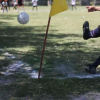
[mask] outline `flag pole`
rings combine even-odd
[[[48,22],[48,23],[45,36],[43,49],[41,57],[40,68],[39,67],[38,79],[40,78],[41,70],[43,59],[45,49],[46,41],[48,33],[48,31],[50,23],[51,17],[49,17]]]

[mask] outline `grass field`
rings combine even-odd
[[[44,57],[42,68],[42,72],[41,74],[43,78],[39,80],[35,79],[31,79],[29,75],[22,74],[21,72],[8,76],[0,75],[1,79],[6,84],[1,84],[0,87],[0,99],[3,100],[70,100],[70,97],[91,92],[98,93],[99,93],[100,82],[100,78],[88,79],[81,79],[73,78],[63,79],[64,78],[66,78],[69,74],[69,76],[78,75],[89,75],[84,70],[87,64],[91,63],[100,55],[99,51],[100,49],[100,45],[99,38],[87,40],[83,40],[82,36],[83,32],[82,28],[84,21],[89,21],[90,25],[90,29],[95,29],[100,23],[100,12],[88,13],[85,7],[83,7],[77,6],[77,12],[76,10],[72,11],[69,7],[69,10],[56,15],[51,18],[51,20],[48,34]],[[12,63],[16,61],[22,61],[28,64],[28,67],[32,67],[30,68],[38,72],[40,65],[41,55],[47,26],[49,13],[50,11],[50,7],[44,6],[39,6],[37,11],[31,11],[32,7],[25,7],[26,12],[29,14],[30,19],[28,24],[24,25],[19,24],[17,20],[17,17],[18,13],[11,8],[11,10],[7,13],[2,13],[2,11],[0,11],[0,67],[1,73],[6,68]],[[12,54],[17,58],[14,59],[10,59],[6,58],[4,54],[6,52],[8,52]],[[97,70],[97,74],[98,73],[100,72],[99,66]],[[96,99],[87,99],[90,100],[98,100]],[[64,80],[60,80],[57,78],[61,78]],[[7,80],[11,81],[9,82],[5,81]]]

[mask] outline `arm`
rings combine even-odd
[[[85,7],[88,9],[88,12],[99,11],[100,11],[100,7],[89,6]]]
[[[95,9],[96,11],[100,11],[100,7],[96,7]]]

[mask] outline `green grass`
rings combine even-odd
[[[13,84],[11,84],[1,85],[0,88],[1,94],[0,92],[0,97],[2,97],[2,100],[6,100],[6,98],[8,98],[7,100],[26,100],[24,99],[33,100],[71,100],[71,96],[72,96],[76,97],[82,94],[89,93],[99,93],[100,91],[100,80],[99,78],[91,79],[79,79],[75,78],[63,80],[51,79],[39,79],[41,80],[26,79],[24,76],[22,80],[13,82]],[[90,100],[89,98],[88,100]]]
[[[57,80],[47,79],[50,77],[51,78],[63,77],[67,76],[68,68],[71,68],[73,73],[78,74],[88,74],[84,72],[84,68],[86,67],[86,64],[91,63],[100,55],[99,51],[100,49],[99,38],[93,39],[91,39],[87,41],[83,40],[82,35],[83,31],[82,30],[82,26],[84,22],[84,21],[88,20],[90,24],[90,29],[95,29],[100,23],[100,17],[99,19],[100,14],[99,12],[89,13],[87,11],[85,7],[81,7],[77,6],[78,11],[72,11],[69,7],[69,10],[56,15],[51,18],[51,20],[48,35],[47,40],[44,57],[42,68],[42,74],[44,78],[40,81],[32,79],[24,78],[26,79],[25,81],[22,74],[18,77],[12,76],[12,79],[17,77],[18,82],[21,78],[22,82],[23,83],[17,82],[13,83],[0,87],[1,91],[5,90],[1,96],[4,96],[6,92],[10,94],[9,90],[10,91],[11,91],[12,96],[7,96],[11,99],[8,100],[15,100],[20,99],[20,96],[34,98],[36,98],[32,100],[42,100],[41,95],[43,97],[44,93],[45,93],[47,97],[46,98],[52,99],[56,98],[55,100],[59,98],[63,99],[61,100],[67,100],[61,98],[69,98],[68,94],[73,96],[74,92],[79,93],[86,93],[90,91],[94,91],[98,92],[99,90],[99,79],[85,79],[83,80],[79,79],[75,79]],[[45,34],[48,21],[49,11],[50,13],[50,7],[42,6],[38,7],[39,11],[38,12],[34,11],[35,12],[29,12],[25,11],[30,15],[30,20],[28,24],[24,25],[19,24],[17,20],[17,17],[18,13],[17,13],[11,9],[11,11],[7,13],[5,12],[4,14],[0,12],[0,49],[3,49],[3,51],[0,51],[0,67],[1,71],[4,66],[8,66],[13,60],[6,59],[3,55],[4,52],[9,52],[15,55],[17,60],[21,60],[27,63],[31,66],[33,70],[39,70],[41,57]],[[92,84],[94,88],[87,88]],[[33,8],[29,7],[24,8],[30,10]],[[60,74],[60,69],[62,69],[62,71]],[[65,71],[63,75],[63,70],[67,71],[66,72]],[[12,87],[12,90],[9,88]],[[5,77],[3,76],[1,75],[1,77]],[[46,85],[43,84],[46,83]],[[99,67],[98,70],[99,72]],[[10,75],[8,78],[9,79]],[[16,95],[17,97],[14,96]],[[39,87],[40,84],[40,88]]]

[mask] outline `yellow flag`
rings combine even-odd
[[[55,16],[54,15],[64,11],[67,10],[68,10],[68,8],[67,1],[65,0],[53,0],[53,2],[50,13],[49,17]]]

